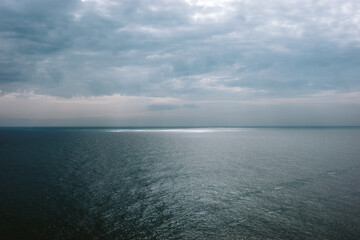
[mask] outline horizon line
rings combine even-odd
[[[190,126],[192,125],[186,126],[153,126],[149,125],[137,126],[74,126],[60,126],[62,125],[55,126],[57,125],[51,126],[39,126],[33,125],[35,126],[0,126],[0,130],[2,128],[118,128],[125,129],[148,128],[160,128],[158,129],[165,128],[360,128],[360,125],[270,125],[266,126],[262,125],[256,126],[257,125],[247,126],[226,126],[218,125]]]

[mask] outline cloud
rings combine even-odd
[[[151,104],[153,105],[148,105],[147,108],[148,110],[153,111],[175,110],[180,108],[180,106],[172,104]]]
[[[360,19],[356,9],[360,8],[358,1],[258,1],[254,2],[242,1],[72,1],[51,2],[38,0],[34,1],[5,1],[0,8],[4,21],[0,24],[1,56],[0,88],[4,91],[30,90],[40,93],[62,96],[84,95],[82,96],[121,94],[154,96],[177,95],[186,93],[206,98],[208,93],[212,94],[213,90],[196,89],[202,79],[197,77],[201,75],[215,75],[228,80],[220,84],[227,87],[243,87],[278,92],[283,90],[295,92],[337,89],[358,88],[358,75],[360,34],[358,30]],[[180,84],[172,85],[171,81],[176,78]]]
[[[31,93],[1,93],[0,98],[0,126],[90,126],[227,126],[250,126],[293,125],[360,125],[360,92],[354,92],[345,94],[336,92],[324,92],[320,94],[310,95],[303,98],[267,98],[255,100],[227,101],[211,100],[192,102],[185,102],[178,99],[168,98],[135,97],[116,95],[106,96],[76,97],[68,98],[37,94]]]
[[[310,0],[293,0],[289,1],[273,0],[246,1],[228,0],[168,0],[151,1],[81,0],[50,1],[40,0],[31,1],[25,0],[13,1],[3,0],[0,9],[0,86],[2,94],[29,92],[36,94],[70,99],[80,97],[86,98],[116,95],[155,98],[175,98],[183,101],[178,105],[181,110],[192,110],[183,104],[202,101],[215,101],[254,102],[264,99],[272,100],[301,99],[308,103],[313,95],[332,91],[344,96],[348,93],[360,91],[360,28],[360,2],[353,0],[314,1]],[[143,107],[148,111],[153,107]]]
[[[195,109],[199,107],[195,104],[184,104],[183,107],[186,108],[191,109]]]

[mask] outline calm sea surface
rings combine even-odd
[[[58,128],[1,128],[0,133],[0,239],[360,239],[360,128],[196,128],[164,129]]]

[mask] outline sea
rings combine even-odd
[[[231,239],[360,239],[360,127],[258,127],[146,128],[0,128],[0,238],[5,239]]]

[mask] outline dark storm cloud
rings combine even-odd
[[[119,94],[136,96],[175,97],[186,99],[248,99],[266,96],[301,95],[331,90],[340,91],[359,91],[360,62],[359,39],[359,3],[355,1],[203,1],[102,1],[98,0],[80,1],[13,1],[3,0],[0,7],[0,88],[2,92],[31,91],[41,94],[70,97]]]

